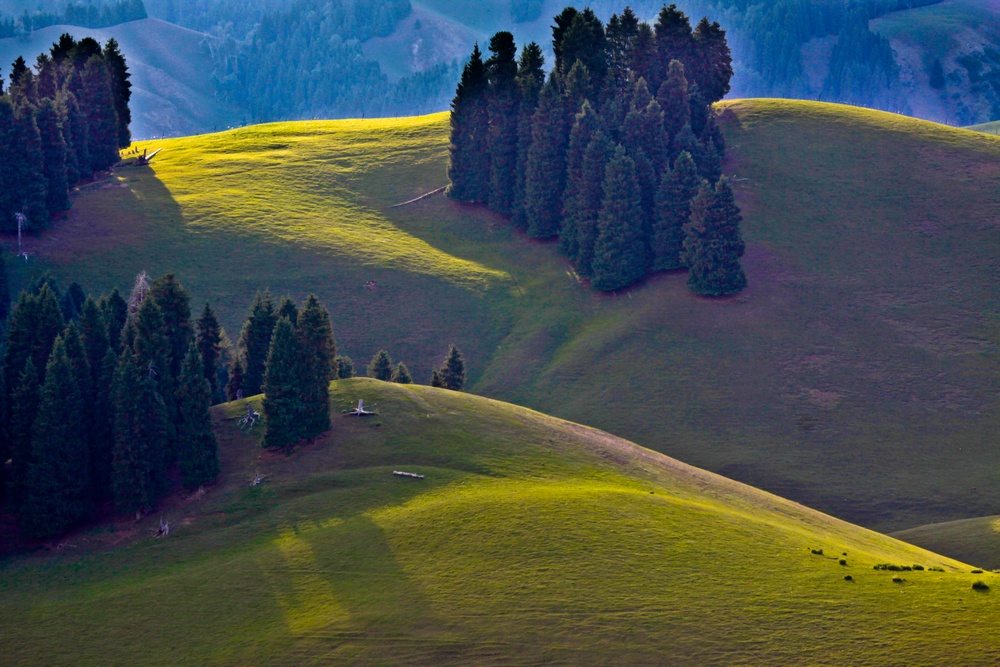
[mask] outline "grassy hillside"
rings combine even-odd
[[[893,536],[906,542],[973,562],[989,568],[1000,568],[1000,516],[989,516],[921,526],[896,533]]]
[[[112,180],[80,194],[68,220],[31,243],[32,261],[11,266],[15,285],[44,268],[95,291],[128,286],[137,271],[176,271],[197,301],[211,300],[234,339],[254,291],[265,287],[300,298],[313,290],[332,308],[339,347],[362,365],[384,346],[423,382],[453,341],[468,355],[472,390],[620,434],[651,448],[873,528],[889,530],[994,513],[1000,502],[995,453],[1000,296],[995,269],[1000,242],[1000,141],[988,136],[876,112],[812,103],[744,100],[721,107],[731,157],[725,172],[734,175],[746,219],[748,291],[732,299],[701,299],[686,291],[684,274],[661,275],[624,294],[601,295],[580,285],[552,245],[528,241],[482,208],[458,205],[438,195],[404,207],[390,208],[446,184],[447,117],[281,124],[144,145],[164,149],[149,168],[120,167]]]
[[[966,129],[979,132],[996,135],[1000,134],[1000,121],[987,123],[967,127]]]
[[[382,413],[368,421],[336,416],[330,435],[287,458],[261,452],[256,437],[237,430],[231,418],[241,413],[242,403],[217,409],[225,472],[219,487],[163,511],[174,528],[164,541],[146,537],[150,521],[78,535],[64,551],[87,551],[92,543],[126,540],[118,552],[11,562],[0,573],[0,635],[5,661],[18,664],[310,664],[314,663],[455,664],[883,664],[992,664],[1000,655],[994,594],[972,591],[976,579],[1000,586],[995,575],[971,574],[968,567],[679,463],[600,432],[490,400],[433,389],[355,380],[333,384],[333,406],[340,411],[362,396]],[[900,584],[872,566],[884,562],[941,567],[944,572],[904,571]],[[397,468],[427,475],[420,481],[393,477]],[[262,488],[245,485],[256,470],[269,476]]]
[[[62,33],[68,32],[78,40],[90,35],[102,43],[113,37],[118,41],[132,74],[133,93],[131,105],[133,137],[145,138],[162,135],[175,136],[205,132],[235,124],[242,117],[238,110],[216,99],[211,77],[215,68],[210,51],[211,37],[155,19],[147,19],[101,29],[92,29],[69,26],[53,26],[36,31],[25,37],[0,40],[0,67],[6,80],[10,65],[20,55],[31,65],[39,53],[46,52]]]

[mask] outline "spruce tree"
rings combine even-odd
[[[88,128],[87,119],[81,108],[77,97],[71,90],[64,90],[57,97],[62,115],[64,137],[67,143],[67,171],[68,181],[73,184],[90,177],[93,173],[89,149]]]
[[[8,318],[11,308],[11,299],[7,269],[6,264],[6,253],[0,247],[0,322],[4,321]]]
[[[633,107],[627,115],[621,129],[622,144],[633,159],[641,152],[645,153],[655,171],[657,179],[669,164],[669,143],[664,124],[664,114],[657,100],[650,100],[644,107],[640,108]],[[640,84],[645,83],[640,80]]]
[[[110,76],[101,55],[94,55],[86,62],[81,75],[81,97],[79,101],[87,123],[88,151],[90,155],[90,167],[94,172],[106,169],[118,161],[119,123],[115,107]]]
[[[28,483],[20,517],[23,532],[31,537],[50,537],[58,534],[89,514],[91,507],[91,494],[89,451],[84,422],[85,416],[84,397],[77,383],[78,377],[68,356],[62,337],[55,341],[47,366],[32,438],[32,455],[28,471]]]
[[[656,210],[652,238],[652,268],[655,272],[680,268],[684,266],[681,257],[683,251],[684,227],[690,219],[690,209],[691,201],[697,193],[700,183],[700,178],[690,154],[685,151],[681,153],[675,162],[674,168],[665,173],[657,195]]]
[[[122,349],[122,331],[125,326],[128,315],[128,305],[117,289],[113,288],[110,294],[101,298],[99,305],[107,325],[110,345],[117,352]]]
[[[96,499],[104,499],[112,496],[112,463],[114,444],[114,404],[113,389],[115,373],[119,358],[109,345],[98,367],[98,373],[95,377],[93,401],[93,410],[90,417],[90,455],[92,480]]]
[[[242,359],[236,358],[230,366],[228,381],[225,389],[227,401],[233,401],[237,400],[243,396],[242,388],[245,374]]]
[[[576,62],[580,62],[590,74],[596,90],[603,86],[608,66],[608,44],[603,24],[589,7],[574,16],[566,30],[558,37],[559,41],[558,47],[560,64],[564,72],[572,68]]]
[[[691,64],[697,56],[695,50],[694,40],[689,19],[685,13],[677,8],[675,4],[663,7],[654,26],[657,64],[653,69],[650,81],[653,90],[657,90],[662,82],[666,79],[667,71],[670,61],[675,60],[683,62],[686,66]]]
[[[489,129],[489,116],[486,99],[488,86],[487,74],[481,51],[476,43],[469,61],[465,67],[451,107],[451,133],[448,196],[458,201],[469,202],[486,202],[489,196],[490,174]]]
[[[513,36],[510,32],[498,32],[491,38],[489,46],[492,55],[485,64],[488,82],[489,145],[490,167],[490,184],[488,202],[491,209],[503,214],[510,214],[512,210],[516,177],[518,133],[517,129],[519,102],[517,80],[517,51]]]
[[[603,188],[607,165],[614,153],[614,146],[603,132],[597,131],[584,153],[582,173],[583,185],[580,190],[581,196],[577,199],[576,219],[577,237],[575,262],[577,270],[582,276],[591,276],[594,250],[599,233],[598,223],[603,199]]]
[[[303,390],[304,381],[301,361],[302,357],[291,322],[283,316],[275,326],[267,361],[263,387],[264,394],[263,407],[268,422],[263,443],[263,447],[279,449],[289,452],[296,442],[302,438],[305,413]]]
[[[732,59],[725,32],[718,22],[711,22],[705,17],[699,22],[693,34],[694,57],[692,62],[696,65],[696,84],[706,104],[710,105],[723,99],[730,90],[730,81],[733,75]]]
[[[688,84],[683,63],[677,60],[669,62],[667,77],[657,93],[657,100],[663,110],[664,127],[671,142],[684,126],[690,122],[690,109],[688,101]]]
[[[412,377],[406,366],[403,362],[399,362],[394,369],[389,380],[392,382],[402,384],[412,384],[413,382]]]
[[[437,388],[445,388],[444,380],[439,369],[436,368],[432,369],[432,373],[430,381],[430,386]]]
[[[604,195],[599,221],[599,235],[595,244],[592,277],[592,286],[598,290],[609,291],[620,289],[633,283],[645,274],[647,266],[641,227],[642,211],[641,195],[636,173],[635,163],[620,146],[607,165],[603,189]]]
[[[105,45],[102,55],[110,76],[112,95],[117,122],[117,140],[119,148],[127,148],[131,143],[131,133],[129,127],[131,120],[130,104],[132,83],[128,81],[131,77],[124,57],[121,53],[117,42],[112,37]]]
[[[533,42],[523,47],[518,66],[517,82],[519,94],[517,153],[514,188],[512,196],[512,223],[514,227],[523,231],[527,229],[528,225],[524,206],[526,182],[526,166],[532,139],[532,119],[537,108],[539,96],[545,81],[544,60],[541,48]]]
[[[302,389],[304,409],[302,420],[302,429],[303,437],[312,437],[330,429],[329,402],[329,384],[335,377],[336,346],[329,314],[315,295],[309,294],[299,316],[296,332],[301,358]]]
[[[10,188],[15,196],[15,208],[9,212],[23,211],[27,217],[26,230],[44,229],[48,225],[50,212],[47,206],[47,181],[44,170],[44,156],[41,136],[35,118],[34,108],[29,100],[23,99],[15,105],[11,154],[8,158],[14,169],[11,179],[4,183],[4,189]]]
[[[196,340],[197,349],[201,355],[205,376],[210,385],[210,389],[212,404],[219,402],[218,372],[222,362],[221,335],[221,327],[210,305],[207,302],[196,324],[197,331]]]
[[[41,393],[41,378],[33,360],[29,357],[24,365],[21,373],[12,386],[7,379],[6,384],[13,387],[8,403],[8,421],[7,425],[8,445],[13,465],[9,492],[17,505],[24,498],[28,487],[28,475],[32,458],[32,445],[35,421],[37,417]]]
[[[175,381],[179,377],[185,356],[193,338],[191,323],[190,295],[172,273],[167,273],[152,283],[149,295],[159,308],[163,317],[163,331],[168,342],[169,371],[171,376]]]
[[[45,98],[40,101],[35,116],[40,137],[47,196],[46,205],[49,212],[64,211],[70,207],[67,168],[67,145],[62,130],[62,121],[58,108],[52,99]]]
[[[202,356],[196,347],[192,346],[185,358],[179,382],[178,393],[179,412],[178,435],[179,443],[178,462],[185,488],[194,488],[214,480],[220,472],[217,441],[212,430],[209,408],[212,402],[211,385],[206,378]]]
[[[84,304],[87,298],[86,294],[80,285],[74,281],[69,286],[60,301],[60,307],[66,322],[78,320],[82,313]]]
[[[691,205],[691,218],[685,229],[684,258],[689,268],[688,287],[696,294],[717,296],[734,294],[745,288],[747,283],[740,261],[745,249],[740,229],[742,218],[727,178],[722,177],[713,189],[707,182],[703,184]]]
[[[584,155],[595,133],[599,128],[599,118],[589,102],[584,102],[571,130],[566,162],[567,166],[566,188],[564,195],[562,222],[560,233],[560,250],[574,262],[579,252],[578,243],[578,231],[581,218],[586,216],[587,212],[584,207],[587,197],[586,189],[588,185],[584,179]]]
[[[37,314],[34,323],[34,329],[30,334],[32,338],[31,353],[37,368],[42,369],[46,367],[55,340],[63,331],[65,324],[58,301],[57,295],[49,285],[45,284],[40,289],[37,296]]]
[[[293,300],[290,297],[286,296],[281,299],[281,301],[277,311],[277,316],[279,320],[282,317],[287,317],[295,328],[298,326],[298,309]]]
[[[463,391],[466,379],[464,357],[455,345],[452,344],[442,366],[439,371],[441,381],[444,388],[456,391]]]
[[[143,301],[134,322],[135,335],[132,347],[136,363],[143,369],[154,390],[159,396],[166,411],[166,420],[164,426],[166,441],[159,453],[163,458],[163,468],[169,467],[174,461],[176,454],[177,399],[176,394],[177,380],[171,375],[171,348],[162,312],[155,299],[148,298]]]
[[[241,333],[240,346],[244,351],[244,376],[241,388],[246,398],[260,393],[273,330],[277,321],[277,314],[269,290],[262,293],[258,292],[250,313]]]
[[[539,104],[532,120],[532,139],[526,162],[526,179],[524,204],[528,235],[534,238],[550,238],[557,235],[561,226],[561,214],[566,172],[565,158],[567,139],[566,119],[562,96],[554,79],[550,78],[540,96]]]
[[[338,379],[346,379],[353,378],[355,373],[353,362],[351,358],[345,355],[338,355],[335,360]]]
[[[387,350],[379,350],[373,357],[367,368],[367,376],[382,381],[390,381],[392,373],[392,363]]]

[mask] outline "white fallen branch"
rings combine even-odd
[[[408,472],[394,470],[392,475],[417,479],[425,479],[426,476]]]
[[[251,487],[260,485],[267,479],[267,475],[262,475],[258,472],[255,472],[255,475],[250,484]]]
[[[159,528],[155,530],[155,538],[166,537],[169,533],[170,530],[169,525],[161,516]]]

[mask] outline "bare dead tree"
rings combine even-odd
[[[151,289],[148,273],[144,270],[136,276],[133,288],[128,300],[128,318],[130,321],[134,319]]]

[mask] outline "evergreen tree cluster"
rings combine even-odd
[[[367,368],[367,376],[374,379],[402,384],[413,384],[413,379],[407,367],[403,362],[399,362],[394,365],[387,351],[381,350],[374,355]]]
[[[90,515],[108,500],[120,511],[141,512],[152,508],[169,490],[168,471],[176,465],[187,488],[195,488],[215,479],[219,472],[217,446],[210,422],[211,384],[205,371],[218,363],[218,348],[212,346],[214,316],[207,306],[197,325],[197,337],[191,325],[188,293],[171,273],[153,281],[133,312],[117,290],[95,300],[74,283],[63,295],[52,278],[44,275],[21,293],[8,318],[2,371],[0,378],[5,451],[0,451],[3,460],[11,459],[1,479],[9,503],[18,511],[23,532],[32,537],[54,537]]]
[[[74,184],[119,161],[119,150],[132,142],[129,131],[131,86],[128,68],[115,40],[111,39],[103,47],[91,37],[77,41],[64,33],[48,52],[38,55],[33,69],[20,57],[13,64],[7,88],[0,76],[0,187],[0,231],[17,230],[17,215],[25,215],[27,230],[45,228],[52,213],[69,209],[69,191]]]
[[[553,36],[554,65],[546,80],[541,50],[535,43],[524,46],[518,59],[512,34],[500,31],[490,41],[488,59],[476,47],[464,69],[451,109],[450,179],[449,196],[459,201],[481,203],[511,218],[513,225],[535,238],[558,238],[560,249],[596,289],[608,291],[624,288],[654,271],[688,267],[691,290],[705,294],[732,294],[746,286],[739,260],[743,253],[739,213],[728,182],[720,177],[725,145],[711,105],[727,94],[733,71],[725,30],[704,17],[693,30],[688,17],[674,5],[663,6],[654,25],[642,23],[628,7],[604,25],[591,10],[566,9],[554,18]],[[705,206],[693,206],[699,196]]]
[[[89,0],[85,2],[69,2],[61,12],[39,9],[33,12],[24,11],[20,16],[6,16],[0,13],[0,39],[20,36],[54,25],[69,25],[95,29],[117,25],[123,23],[147,18],[147,12],[142,0],[112,0],[108,2],[100,2]]]

